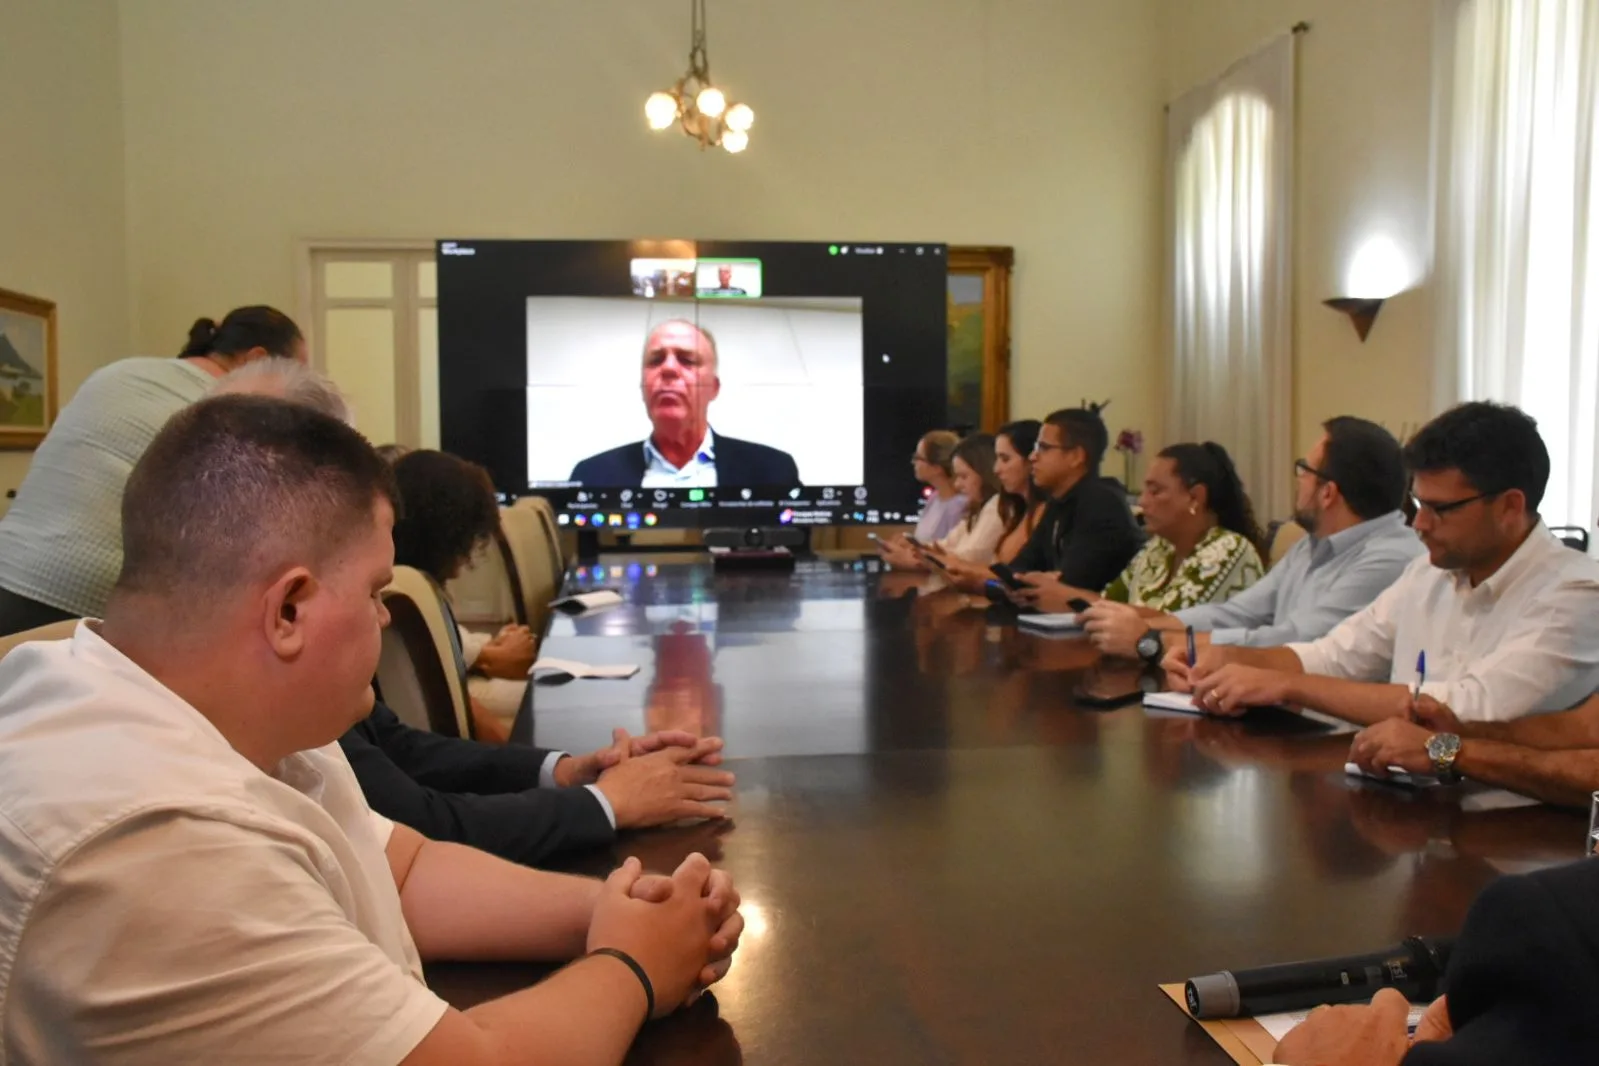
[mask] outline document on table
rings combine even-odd
[[[1253,1020],[1271,1035],[1274,1040],[1280,1041],[1286,1034],[1309,1016],[1309,1010],[1263,1015],[1256,1015]],[[1427,1008],[1427,1004],[1412,1004],[1407,1023],[1407,1031],[1413,1035]]]
[[[577,614],[623,603],[623,598],[617,591],[605,589],[570,595],[550,602],[550,607],[569,614]]]
[[[638,664],[593,665],[574,661],[555,658],[541,658],[533,664],[529,672],[529,676],[565,674],[574,678],[591,679],[627,679],[637,674],[640,668]]]
[[[1083,629],[1076,613],[1040,613],[1038,614],[1026,614],[1018,616],[1018,624],[1026,627],[1057,631],[1074,631]]]

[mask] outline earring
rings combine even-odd
[[[1187,513],[1191,516],[1197,516],[1198,512],[1197,503],[1191,503]]]

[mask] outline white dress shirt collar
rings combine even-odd
[[[645,471],[641,488],[696,487],[717,487],[715,433],[708,427],[705,436],[692,457],[681,467],[674,466],[655,446],[652,437],[644,440]]]

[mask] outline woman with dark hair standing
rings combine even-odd
[[[169,416],[206,396],[215,380],[233,369],[271,356],[306,360],[306,346],[300,330],[289,317],[267,306],[238,308],[218,323],[206,317],[196,322],[178,359],[141,357],[120,360],[92,373],[62,410],[35,453],[15,500],[0,523],[0,634],[9,634],[68,618],[100,616],[122,565],[120,502],[128,475]]]
[[[401,500],[401,513],[394,524],[395,563],[422,571],[442,586],[457,576],[477,552],[486,546],[499,526],[499,510],[490,476],[482,467],[446,453],[430,450],[408,451],[392,464]],[[520,704],[534,658],[534,640],[527,626],[507,625],[492,637],[458,627],[464,666],[473,674],[468,680],[475,739],[502,744],[509,736],[509,724]]]
[[[947,567],[961,562],[986,567],[993,562],[995,549],[1004,531],[1000,510],[1000,484],[994,472],[994,438],[986,434],[973,434],[961,440],[955,447],[951,460],[952,482],[959,496],[967,501],[965,513],[943,538],[926,546],[927,551]],[[903,542],[896,542],[884,550],[885,558],[897,569],[924,570],[932,568],[915,549]]]
[[[1104,590],[1104,599],[1162,612],[1171,612],[1206,603],[1222,602],[1258,581],[1264,571],[1259,554],[1263,539],[1251,503],[1228,453],[1220,444],[1176,444],[1161,451],[1147,473],[1140,502],[1150,538],[1117,579]]]

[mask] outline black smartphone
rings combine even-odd
[[[924,552],[921,557],[924,560],[941,571],[948,572],[948,565],[937,556],[929,552]]]
[[[1005,587],[1014,591],[1029,587],[1021,581],[1007,564],[1001,563],[994,563],[990,569]]]
[[[1079,683],[1073,690],[1073,698],[1079,705],[1095,708],[1117,708],[1143,699],[1144,689],[1136,685],[1136,678],[1132,687],[1128,688],[1125,680],[1119,679],[1115,682],[1098,684],[1087,682]]]
[[[1089,609],[1091,605],[1089,601],[1079,598],[1074,598],[1068,601],[1068,605],[1073,612],[1080,613]]]

